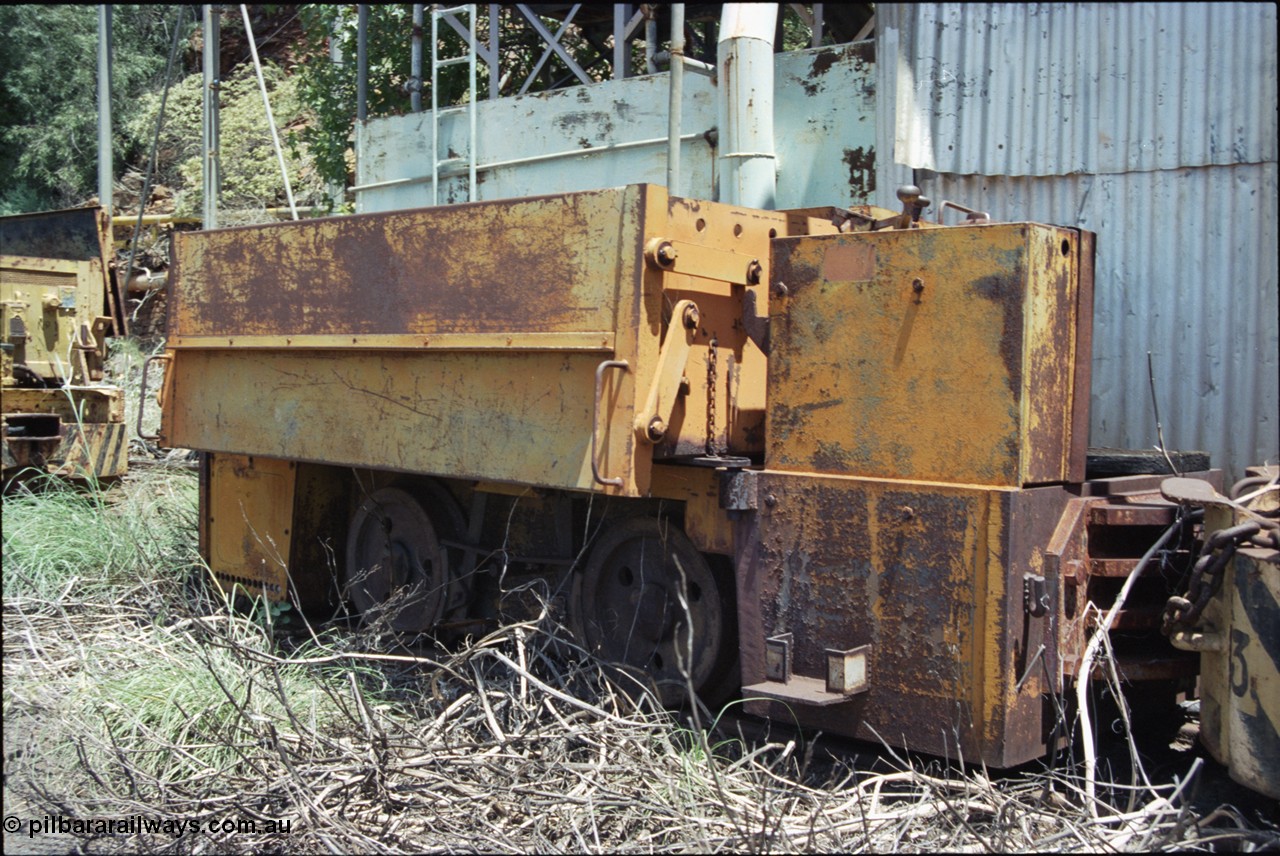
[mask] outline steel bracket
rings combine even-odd
[[[1023,601],[1024,611],[1032,617],[1041,617],[1047,614],[1049,610],[1049,593],[1046,578],[1041,575],[1026,573],[1023,580]]]
[[[765,646],[766,662],[766,678],[771,681],[785,683],[791,679],[792,673],[792,661],[793,633],[784,633],[766,639]]]
[[[869,687],[867,667],[871,646],[864,645],[849,649],[825,649],[827,667],[825,680],[793,674],[794,637],[792,633],[783,633],[765,639],[765,681],[743,688],[744,695],[753,695],[790,703],[821,707],[848,702],[854,696],[866,691]]]
[[[719,504],[722,509],[733,512],[754,511],[758,508],[758,495],[759,473],[755,471],[738,469],[726,469],[721,474],[719,486]]]
[[[660,349],[655,374],[643,407],[638,413],[634,425],[637,434],[641,441],[651,444],[662,442],[670,423],[676,402],[680,394],[685,368],[699,321],[698,307],[691,299],[677,301],[673,310],[672,319]]]

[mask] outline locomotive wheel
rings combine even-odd
[[[716,579],[707,561],[677,526],[654,518],[638,517],[619,521],[601,535],[582,571],[574,577],[570,601],[572,628],[584,647],[605,660],[638,670],[654,680],[661,704],[673,708],[688,698],[687,670],[695,690],[706,702],[708,692],[716,692],[727,682],[736,683],[736,675],[727,675],[738,644],[724,632],[735,623],[730,591]],[[679,599],[683,573],[688,610],[687,615]]]
[[[384,617],[393,631],[409,633],[430,631],[445,611],[450,585],[447,555],[441,544],[444,535],[415,495],[401,488],[387,487],[373,491],[358,508],[350,525],[346,556],[347,584],[352,603],[368,622]]]

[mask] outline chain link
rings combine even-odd
[[[1200,617],[1212,596],[1219,586],[1222,572],[1239,547],[1250,540],[1261,528],[1257,522],[1249,522],[1217,531],[1210,536],[1191,574],[1188,591],[1182,596],[1170,596],[1163,613],[1162,632],[1167,635],[1180,628],[1190,629]]]
[[[717,340],[713,337],[709,343],[707,362],[707,382],[706,427],[705,454],[710,457],[716,455],[715,446],[716,429],[715,414],[716,409],[717,359]]]

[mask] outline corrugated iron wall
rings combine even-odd
[[[1246,466],[1280,456],[1277,224],[1276,8],[1268,4],[1137,4],[947,4],[879,6],[879,92],[877,108],[879,202],[892,205],[894,185],[912,177],[935,202],[946,198],[989,211],[995,219],[1027,219],[1088,228],[1098,233],[1091,444],[1147,449],[1157,442],[1146,356],[1150,352],[1166,444],[1207,450],[1234,477]]]

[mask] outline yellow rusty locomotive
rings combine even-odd
[[[582,645],[646,680],[665,701],[678,701],[689,682],[710,699],[741,689],[750,712],[1003,768],[1040,756],[1062,735],[1062,701],[1077,678],[1085,642],[1103,611],[1111,611],[1110,642],[1124,680],[1178,690],[1195,680],[1197,655],[1170,647],[1159,625],[1196,538],[1190,512],[1159,494],[1161,476],[1086,478],[1094,236],[1085,230],[974,218],[953,227],[925,222],[918,190],[902,189],[902,212],[867,207],[767,211],[670,196],[655,185],[175,235],[162,442],[202,451],[201,545],[213,574],[224,585],[314,608],[339,599],[401,633],[432,631],[498,618],[538,591],[564,614]],[[1142,557],[1165,530],[1174,530],[1155,559]],[[1220,489],[1216,471],[1197,476]]]
[[[108,479],[124,475],[128,463],[123,390],[104,381],[106,338],[113,330],[117,311],[110,275],[110,217],[104,208],[90,207],[0,217],[0,386],[3,390],[3,429],[0,445],[4,483],[29,473],[50,473],[65,477]]]

